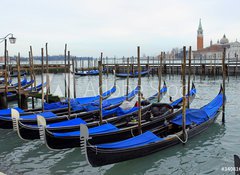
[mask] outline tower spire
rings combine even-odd
[[[201,18],[200,17],[199,24],[197,32],[197,50],[199,50],[203,49],[203,31],[201,22]]]
[[[197,30],[198,34],[199,35],[203,35],[203,31],[201,21],[201,17],[199,21],[198,32]]]

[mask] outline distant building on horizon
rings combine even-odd
[[[193,51],[193,57],[197,59],[206,60],[211,60],[218,59],[216,60],[222,59],[223,53],[224,48],[226,48],[226,57],[232,59],[238,59],[238,55],[240,55],[240,44],[237,40],[234,42],[229,42],[229,41],[225,34],[223,36],[220,41],[218,40],[214,45],[211,39],[210,44],[209,46],[204,48],[203,45],[203,38],[204,38],[203,34],[203,30],[201,22],[201,19],[200,19],[198,28],[197,33],[197,50],[195,51]]]

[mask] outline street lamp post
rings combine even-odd
[[[3,94],[2,94],[0,98],[1,106],[0,104],[0,109],[3,108],[3,109],[8,107],[7,100],[8,83],[7,79],[8,77],[8,71],[7,66],[8,68],[7,59],[7,38],[8,38],[10,43],[13,44],[15,44],[16,40],[16,38],[12,36],[14,35],[11,33],[10,33],[5,36],[6,37],[0,38],[0,42],[1,44],[4,40],[4,60],[5,58],[4,63],[4,76],[5,86],[5,90]]]

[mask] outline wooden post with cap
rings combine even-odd
[[[183,62],[182,66],[183,64],[182,69],[182,89],[183,89],[182,93],[183,97],[182,112],[182,123],[183,139],[185,142],[186,138],[186,94],[185,96],[186,92],[186,69],[185,71],[186,67],[186,48],[184,45],[183,50]]]
[[[160,102],[161,96],[161,83],[162,79],[161,81],[162,73],[162,63],[163,57],[163,53],[162,51],[160,57],[158,57],[158,64],[160,61],[160,65],[158,65],[158,102]]]
[[[127,59],[127,83],[126,92],[127,100],[128,100],[129,86],[129,75],[130,71],[129,68],[129,56]]]
[[[44,72],[44,50],[45,49],[41,48],[41,57],[42,55],[41,60],[41,67],[42,65],[41,70],[42,72],[41,76],[41,80],[42,86],[44,82],[43,76]],[[43,85],[42,87],[42,96],[41,100],[42,106],[42,112],[44,112],[44,87]]]
[[[187,104],[187,108],[190,108],[190,88],[191,74],[192,73],[191,66],[191,56],[192,50],[190,45],[188,55],[189,56],[188,69],[188,89]]]
[[[70,64],[70,51],[68,51],[68,115],[70,118],[71,111],[70,96],[70,77],[71,73]]]
[[[222,71],[223,85],[223,91],[222,89],[223,93],[223,99],[222,114],[222,122],[225,123],[225,86],[226,72],[225,57],[226,59],[226,48],[224,48],[222,58]]]
[[[138,130],[139,134],[142,134],[141,118],[141,75],[140,71],[141,73],[140,58],[140,46],[138,46],[137,49],[137,56],[138,72],[138,91],[139,89],[138,94],[138,107],[139,105],[138,114]]]
[[[20,70],[20,53],[18,53],[17,61],[17,65],[18,77],[18,107],[22,108],[20,107],[22,107],[21,102],[21,84],[20,73],[21,75]]]
[[[100,121],[99,119],[100,124],[102,124],[102,117],[103,119],[102,112],[102,99],[103,101],[102,96],[103,92],[102,87],[102,68],[103,70],[102,63],[103,54],[101,51],[101,57],[99,63],[98,61],[99,76],[99,97],[100,95],[99,104],[99,117]]]
[[[65,76],[64,74],[65,88],[65,99],[67,96],[67,74],[66,76],[67,72],[67,63],[66,65],[67,59],[67,44],[65,44],[64,55],[64,72]]]

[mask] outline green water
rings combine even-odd
[[[240,154],[240,140],[239,133],[240,119],[239,112],[240,114],[239,104],[240,94],[239,89],[240,85],[240,81],[234,78],[230,78],[226,85],[227,104],[226,105],[226,122],[224,126],[221,122],[221,114],[213,125],[205,132],[188,141],[188,143],[184,145],[181,144],[145,157],[120,163],[97,168],[93,168],[87,164],[84,156],[82,156],[79,148],[57,151],[48,150],[40,141],[31,141],[27,142],[19,139],[16,133],[11,130],[4,130],[0,129],[0,172],[8,174],[87,174],[107,174],[109,175],[146,174],[235,174],[230,171],[221,171],[225,167],[233,167],[233,154]],[[195,83],[197,90],[197,96],[191,106],[196,108],[200,107],[210,101],[218,93],[221,79],[213,80],[206,78],[206,80],[200,80],[197,76]],[[77,77],[77,96],[97,94],[98,77]],[[181,94],[180,76],[173,77],[165,77],[169,89],[162,102],[168,102],[169,95],[173,96],[176,100]],[[144,77],[142,80],[144,97],[147,97],[155,93],[158,86],[158,81],[157,77]],[[60,74],[51,74],[51,91],[55,94],[64,94],[64,76]],[[125,94],[125,90],[126,80],[117,80],[118,89],[114,96]],[[109,89],[113,85],[114,79],[112,75],[108,77],[104,76],[104,90]],[[137,79],[131,79],[130,85],[132,89],[137,85]]]

